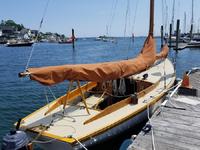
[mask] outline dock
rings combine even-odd
[[[135,139],[133,139],[133,143],[128,147],[128,150],[200,150],[200,70],[198,69],[191,73],[189,77],[192,90],[184,89],[179,88],[178,92],[173,96],[167,100],[163,102],[161,106],[154,114],[146,125],[146,129],[149,128],[149,131],[144,129],[139,133]]]
[[[200,48],[200,43],[178,43],[178,45],[176,49],[176,44],[174,43],[170,46],[175,50],[182,50],[186,48]]]
[[[190,46],[186,43],[178,43],[178,45],[176,49],[176,44],[174,43],[170,46],[175,50],[182,50],[186,48],[190,48],[187,46]]]

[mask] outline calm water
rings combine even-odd
[[[48,88],[40,85],[33,81],[31,81],[27,78],[21,79],[18,78],[18,73],[23,71],[26,65],[31,49],[30,47],[25,47],[11,48],[0,45],[0,121],[0,143],[3,135],[7,132],[13,127],[13,123],[19,119],[24,117],[35,110],[36,110],[47,103],[45,96],[46,92],[50,100],[53,100],[53,97]],[[88,39],[81,39],[77,41],[75,50],[72,50],[71,45],[61,44],[52,44],[42,43],[36,44],[30,64],[30,66],[41,66],[56,65],[67,64],[103,62],[105,61],[118,60],[130,58],[134,56],[138,53],[142,46],[145,38],[136,38],[134,44],[127,38],[119,38],[117,43],[112,43],[106,42],[96,41],[87,38]],[[169,56],[173,59],[176,55],[176,60],[177,76],[181,77],[184,71],[194,67],[200,66],[200,49],[188,49],[181,51],[177,55],[172,49]],[[56,97],[57,97],[65,93],[67,86],[67,82],[51,87],[51,89]],[[160,45],[159,39],[157,39],[158,50]]]

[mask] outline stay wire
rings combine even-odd
[[[130,0],[127,0],[127,6],[125,16],[125,21],[124,34],[124,38],[126,35],[127,27],[127,23],[129,10]]]
[[[108,35],[112,34],[111,33],[111,28],[115,17],[116,7],[117,9],[118,0],[113,0],[111,11],[110,20],[109,18],[108,25]]]
[[[50,0],[47,0],[47,2],[43,13],[42,18],[40,22],[37,35],[35,41],[37,42],[39,35],[40,31],[42,27],[43,22],[46,15],[47,10]],[[32,59],[33,52],[35,48],[35,42],[33,45],[28,59],[24,72],[28,69],[30,63],[31,57]]]
[[[134,12],[133,23],[132,27],[132,31],[133,33],[135,29],[135,25],[137,13],[138,8],[139,0],[137,0],[136,3],[135,11]]]

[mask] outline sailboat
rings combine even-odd
[[[173,65],[167,56],[169,50],[166,44],[158,55],[156,52],[156,47],[155,40],[153,36],[154,12],[154,0],[150,0],[150,20],[149,33],[145,41],[142,49],[139,55],[135,58],[127,60],[118,61],[93,64],[80,64],[44,67],[38,68],[28,68],[25,72],[19,73],[20,77],[29,76],[31,80],[36,81],[45,86],[49,86],[69,80],[69,88],[65,95],[58,98],[27,116],[17,123],[19,130],[23,130],[30,138],[30,142],[39,144],[44,149],[52,150],[59,149],[77,149],[88,148],[97,144],[99,144],[123,133],[146,119],[149,112],[150,116],[155,110],[168,90],[173,86],[175,79],[175,71]],[[76,82],[77,88],[71,91],[72,87]],[[84,81],[82,85],[80,81]]]

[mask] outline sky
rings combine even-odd
[[[45,15],[43,23],[41,30],[43,32],[55,32],[69,36],[71,35],[71,29],[74,28],[75,30],[75,35],[78,37],[94,37],[106,34],[108,31],[109,36],[129,36],[133,33],[137,36],[143,36],[147,35],[149,26],[149,0],[50,0]],[[44,13],[45,7],[48,1],[48,0],[0,0],[0,20],[6,20],[11,19],[18,23],[22,24],[26,27],[32,29],[38,29],[39,27],[40,21]],[[160,26],[164,24],[167,30],[171,21],[172,15],[172,10],[173,0],[155,0],[155,21],[154,31],[155,35],[160,35]],[[191,17],[192,0],[175,0],[175,20],[179,18],[181,21],[181,28],[183,31],[183,24],[184,12],[186,12],[187,31],[190,27]],[[200,23],[200,5],[199,0],[194,0],[194,17],[195,29],[197,29]]]

